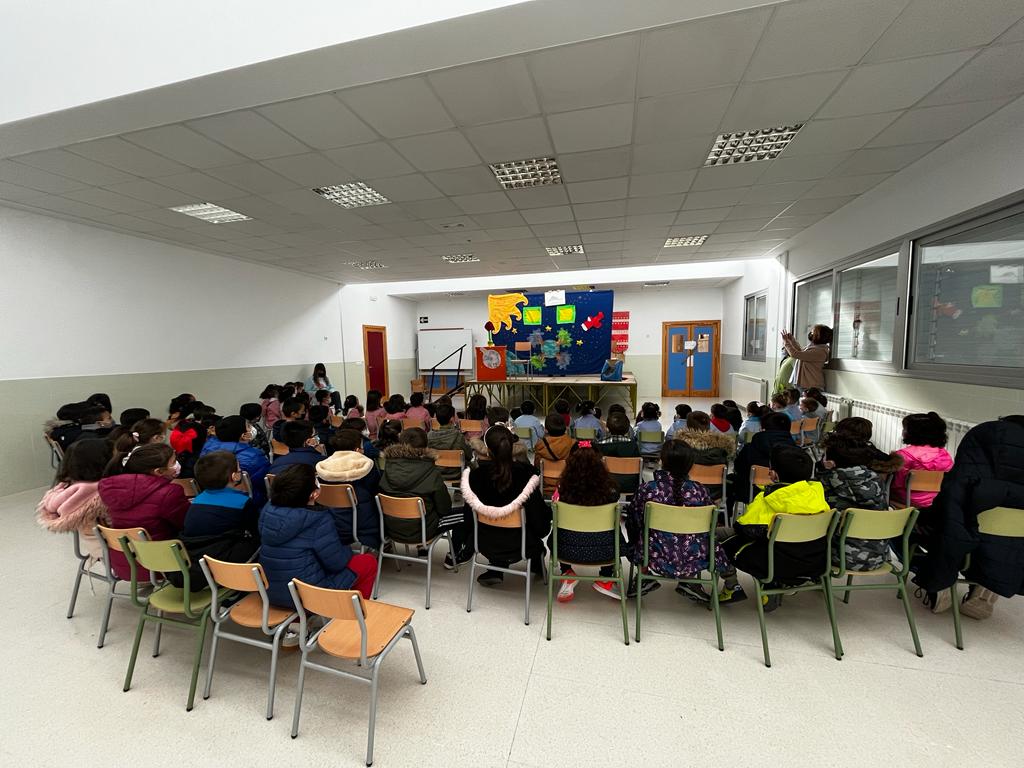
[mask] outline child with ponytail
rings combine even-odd
[[[104,524],[108,522],[106,509],[99,497],[97,486],[111,457],[111,444],[105,440],[80,440],[70,445],[61,463],[54,486],[46,492],[37,507],[37,520],[42,527],[56,533],[80,532],[80,539],[93,561],[101,559],[101,546],[94,533],[96,523]]]
[[[891,485],[890,497],[893,503],[901,505],[909,504],[920,509],[929,509],[935,497],[936,492],[914,491],[908,503],[906,496],[906,485],[910,470],[926,470],[947,472],[953,467],[953,459],[945,447],[948,441],[946,422],[935,412],[909,414],[902,421],[904,447],[892,453],[899,456],[903,459],[902,466],[895,472]]]

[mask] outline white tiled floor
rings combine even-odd
[[[422,610],[424,569],[385,570],[381,599],[416,608],[415,622],[429,682],[419,686],[409,645],[397,648],[383,671],[375,766],[596,766],[619,765],[858,766],[1020,766],[1024,740],[1024,600],[1000,601],[989,622],[965,621],[966,651],[954,649],[950,614],[935,616],[915,605],[925,656],[916,658],[899,603],[888,593],[860,593],[838,611],[846,658],[833,659],[823,603],[814,595],[790,598],[768,620],[774,668],[764,668],[753,601],[724,608],[725,652],[716,650],[711,614],[664,587],[645,601],[643,642],[623,646],[616,604],[584,587],[572,604],[556,606],[553,640],[544,640],[544,593],[537,582],[530,626],[523,626],[521,580],[497,589],[477,589],[473,613],[465,611],[466,575],[437,570],[431,611]],[[74,619],[64,619],[73,569],[69,539],[39,531],[32,518],[38,491],[0,498],[5,534],[0,541],[3,615],[8,616],[2,686],[0,764],[11,766],[128,766],[139,742],[159,765],[251,766],[255,765],[362,766],[369,686],[312,673],[307,678],[300,737],[288,739],[298,658],[289,653],[282,663],[275,719],[264,720],[268,653],[236,644],[224,644],[211,698],[185,713],[191,641],[168,628],[158,660],[142,650],[131,692],[121,692],[135,613],[116,603],[105,649],[95,648],[101,601],[84,586]]]

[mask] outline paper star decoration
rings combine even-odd
[[[584,344],[583,340],[577,340],[576,342],[577,346],[581,346]]]
[[[548,326],[545,326],[545,331],[549,332],[552,331],[552,327],[550,325],[546,325]]]
[[[518,328],[514,327],[510,330],[512,334],[517,335],[518,333]]]

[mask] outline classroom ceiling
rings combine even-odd
[[[0,203],[208,252],[348,282],[373,282],[760,257],[1024,94],[1024,7],[1019,0],[802,0],[775,4],[222,113],[0,159]],[[718,134],[794,125],[804,126],[776,159],[724,166],[703,167]],[[536,157],[556,158],[564,183],[504,191],[487,165]],[[363,181],[391,202],[346,210],[314,193],[312,188]],[[213,225],[168,209],[207,201],[248,216],[251,220]],[[664,248],[667,237],[705,236],[703,245]],[[471,253],[480,261],[448,265],[442,256]],[[584,252],[550,256],[546,249],[581,245]],[[382,263],[384,269],[360,269],[364,262]]]

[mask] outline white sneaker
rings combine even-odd
[[[961,605],[960,610],[963,615],[978,620],[990,618],[993,612],[995,602],[999,596],[982,586],[974,585]]]

